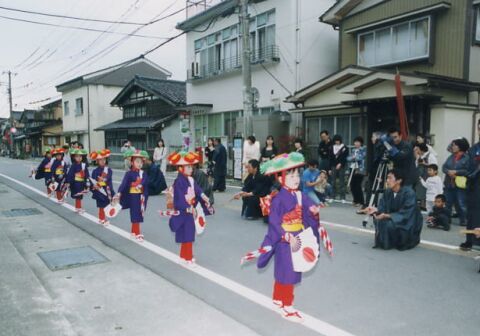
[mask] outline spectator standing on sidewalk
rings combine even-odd
[[[469,144],[467,140],[463,138],[453,140],[451,147],[452,153],[443,165],[442,170],[445,175],[444,186],[445,186],[444,191],[447,201],[447,207],[450,212],[452,211],[452,207],[455,206],[455,210],[459,217],[460,225],[465,227],[466,223],[466,214],[467,210],[466,205],[466,177],[469,171],[469,158],[466,153],[469,148]]]
[[[321,141],[319,144],[318,149],[319,169],[322,170],[329,171],[331,167],[330,163],[332,150],[333,145],[328,131],[327,130],[323,130],[320,134]]]
[[[135,152],[135,146],[134,148],[129,140],[125,140],[123,145],[121,149],[121,153],[124,155],[127,151],[133,150],[131,151]],[[129,171],[131,166],[131,162],[130,158],[125,158],[124,161],[124,167],[125,171]]]
[[[415,186],[418,181],[418,175],[415,164],[415,158],[411,144],[406,141],[402,140],[402,134],[398,128],[392,128],[389,132],[390,137],[392,141],[391,149],[388,150],[388,157],[393,163],[394,169],[397,170],[404,179],[403,181],[403,185],[415,188]]]
[[[226,188],[227,161],[227,153],[225,148],[222,144],[220,138],[216,138],[214,144],[215,142],[215,148],[213,156],[214,168],[214,178],[213,191],[225,192]]]
[[[430,164],[427,169],[428,178],[424,179],[423,177],[420,177],[420,181],[422,185],[426,190],[426,209],[429,214],[432,210],[436,197],[443,194],[443,183],[441,179],[438,175],[438,166],[435,164]]]
[[[242,161],[243,167],[243,171],[242,180],[244,180],[248,174],[247,169],[248,162],[253,159],[259,161],[260,159],[261,154],[260,149],[260,143],[256,140],[255,136],[251,135],[246,140],[243,145],[243,157]]]
[[[351,152],[347,159],[350,165],[350,174],[352,174],[350,186],[353,197],[353,206],[364,206],[365,203],[362,185],[366,170],[365,169],[366,148],[364,146],[364,141],[362,137],[359,136],[354,139],[354,147]]]
[[[472,230],[474,229],[480,232],[480,208],[480,138],[479,141],[470,148],[468,153],[469,159],[469,170],[467,188],[467,229]],[[461,249],[470,249],[475,241],[474,235],[468,234],[465,242],[460,245]],[[480,119],[477,125],[478,134],[480,135]]]
[[[273,136],[269,135],[266,139],[265,147],[262,149],[261,154],[261,162],[265,162],[270,160],[274,158],[277,154],[278,152],[276,147],[274,143],[274,139]]]
[[[157,142],[157,146],[154,150],[153,157],[153,162],[157,165],[162,172],[162,173],[166,173],[167,163],[168,148],[166,146],[163,139],[161,139]]]
[[[295,153],[296,152],[302,154],[304,157],[305,159],[305,152],[303,148],[303,140],[300,138],[296,138],[294,142]]]
[[[332,178],[333,196],[334,199],[339,195],[341,201],[345,204],[345,175],[346,169],[347,159],[349,152],[348,148],[344,144],[341,136],[337,134],[333,138],[333,145],[330,154],[330,174]],[[338,181],[338,187],[337,184],[337,179]]]

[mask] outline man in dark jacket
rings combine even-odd
[[[330,138],[329,133],[327,130],[323,130],[320,134],[321,140],[318,147],[319,170],[323,170],[328,171],[330,170],[330,163],[332,148],[333,144]]]
[[[407,142],[402,140],[401,133],[397,128],[392,128],[389,132],[390,137],[393,143],[388,150],[388,157],[393,163],[394,169],[400,173],[404,178],[403,185],[408,186],[413,188],[419,179],[415,163],[415,158],[411,144]]]
[[[405,250],[413,248],[419,244],[423,221],[422,216],[416,204],[416,196],[414,191],[409,187],[403,187],[403,177],[397,170],[391,170],[387,176],[387,184],[388,188],[385,192],[383,198],[380,200],[378,208],[372,207],[368,208],[369,213],[374,216],[375,230],[375,243],[374,248],[381,248],[386,250],[394,248],[401,250]]]
[[[366,203],[370,202],[371,197],[373,192],[373,187],[377,173],[379,168],[382,161],[384,157],[385,147],[380,140],[381,132],[374,132],[371,138],[373,150],[373,156],[371,164],[368,171],[368,185]],[[372,205],[378,205],[378,200],[379,192],[383,192],[383,183],[379,183],[379,187],[376,191],[375,197]],[[382,179],[386,176],[377,176]]]
[[[164,176],[160,169],[160,167],[149,158],[147,158],[143,170],[147,173],[148,177],[148,195],[151,196],[160,194],[163,191],[167,189],[166,181]]]
[[[213,191],[225,192],[226,187],[227,160],[227,153],[225,147],[221,143],[221,138],[216,138],[214,142],[215,148],[213,155],[214,169],[214,178]]]
[[[480,140],[469,149],[468,154],[470,161],[470,165],[467,184],[467,226],[467,230],[472,230],[480,227],[480,154]],[[466,241],[460,245],[461,248],[467,250],[471,248],[474,243],[478,245],[479,240],[475,238],[471,233],[466,236]],[[477,125],[479,136],[480,134],[480,119]]]

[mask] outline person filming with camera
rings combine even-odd
[[[387,153],[387,157],[393,164],[394,169],[400,173],[404,177],[403,186],[413,188],[419,179],[415,163],[416,161],[412,146],[406,141],[402,140],[402,134],[398,128],[391,128],[388,135],[385,134],[380,138],[386,148]]]

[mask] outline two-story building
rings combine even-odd
[[[74,78],[57,86],[57,91],[62,92],[63,120],[63,132],[66,142],[75,141],[81,142],[87,150],[97,150],[105,147],[105,137],[103,131],[94,131],[98,127],[122,118],[122,111],[117,107],[109,104],[118,94],[136,75],[149,76],[166,79],[172,76],[170,72],[142,56],[136,59]]]
[[[186,82],[139,76],[135,76],[118,94],[111,102],[111,106],[118,106],[123,112],[123,118],[97,128],[94,130],[105,131],[105,144],[112,152],[114,156],[119,154],[124,141],[128,139],[135,148],[146,150],[152,153],[159,139],[163,138],[170,150],[177,150],[181,148],[183,140],[181,134],[179,109],[186,105]]]
[[[276,139],[277,145],[284,146],[291,140],[290,136],[303,136],[302,123],[300,119],[291,118],[287,111],[292,105],[283,101],[285,97],[338,68],[338,37],[336,32],[327,26],[318,24],[318,16],[336,1],[330,0],[291,0],[265,0],[263,1],[250,1],[248,10],[250,18],[250,44],[255,106],[253,116],[253,130],[256,137],[263,143],[267,135],[272,134]],[[242,60],[242,46],[238,12],[238,0],[224,0],[178,24],[177,28],[186,32],[187,52],[187,107],[191,113],[190,125],[195,146],[205,146],[208,137],[221,137],[231,148],[233,137],[243,133]]]
[[[407,113],[409,128],[412,135],[420,133],[428,135],[440,156],[438,162],[443,162],[447,155],[445,149],[452,138],[464,136],[470,141],[474,140],[473,120],[478,119],[480,83],[480,0],[342,0],[337,2],[321,16],[319,20],[338,30],[340,45],[339,59],[340,69],[299,90],[286,100],[297,105],[291,112],[304,114],[306,137],[313,155],[319,140],[319,132],[324,129],[343,135],[347,143],[351,143],[352,138],[358,135],[366,136],[374,131],[387,131],[390,127],[398,125],[395,84],[395,74],[399,72]]]
[[[41,142],[43,146],[55,147],[59,147],[64,145],[65,141],[65,137],[63,135],[63,127],[62,118],[63,114],[62,107],[62,99],[57,99],[42,106],[39,112],[41,115],[45,123],[41,129]],[[41,156],[41,147],[39,153]]]

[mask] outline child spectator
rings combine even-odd
[[[317,179],[321,172],[317,168],[319,164],[317,160],[313,159],[307,162],[307,169],[304,170],[302,178],[303,186],[303,192],[306,193],[315,205],[319,205],[321,202],[316,193],[314,187],[318,184]]]
[[[434,206],[432,210],[426,219],[429,228],[439,228],[449,232],[450,226],[449,222],[450,214],[449,210],[446,207],[446,197],[441,194],[435,197]]]
[[[426,188],[426,207],[428,214],[432,211],[435,200],[437,195],[443,194],[443,183],[441,179],[438,175],[438,166],[435,164],[430,164],[427,168],[427,173],[428,177],[425,181],[421,176],[420,181],[422,185]]]
[[[331,186],[328,182],[328,174],[325,170],[321,170],[319,175],[317,179],[317,183],[314,188],[315,192],[321,203],[325,203],[327,200],[332,201],[330,198],[331,196],[332,187]]]

